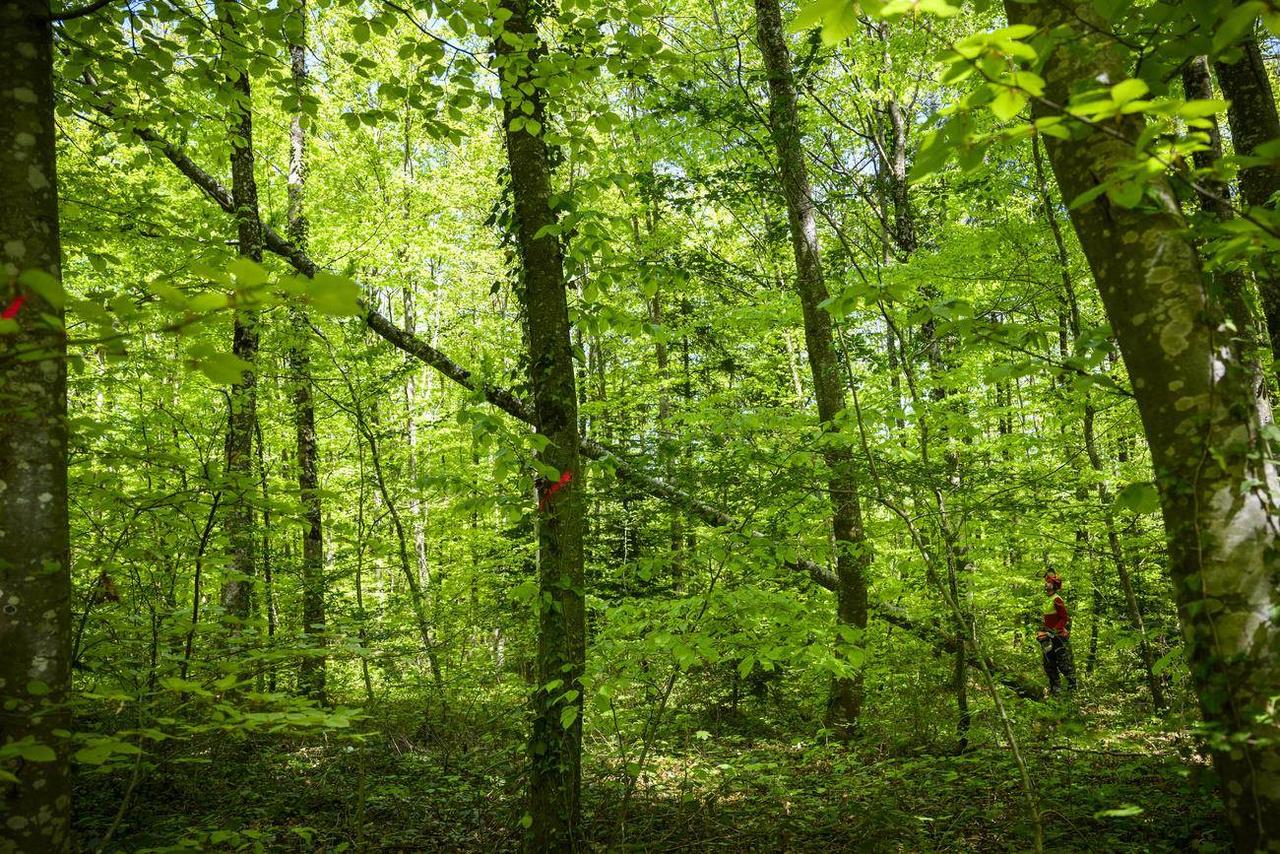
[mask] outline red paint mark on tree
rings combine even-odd
[[[543,490],[538,506],[539,511],[544,511],[553,495],[570,482],[572,475],[572,471],[565,471],[557,482],[549,485]]]
[[[13,300],[0,314],[0,318],[7,319],[11,319],[15,317],[21,308],[25,300],[25,296],[20,295]]]

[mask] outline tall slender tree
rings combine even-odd
[[[289,359],[292,376],[299,490],[303,509],[302,576],[302,627],[312,646],[323,646],[326,621],[322,505],[319,484],[319,452],[316,431],[310,359],[310,331],[305,308],[295,304],[289,309],[293,338]],[[305,211],[305,188],[307,173],[307,137],[304,125],[304,100],[309,93],[309,76],[307,62],[307,0],[295,0],[287,26],[294,104],[289,136],[290,148],[288,179],[288,237],[295,246],[306,250],[309,226]],[[299,688],[304,695],[320,701],[325,699],[326,677],[325,658],[312,650],[300,661]]]
[[[530,744],[530,779],[531,851],[579,849],[582,721],[582,676],[585,660],[583,521],[577,401],[563,256],[552,205],[551,164],[544,136],[547,118],[543,95],[547,82],[538,66],[546,51],[537,32],[536,6],[529,0],[503,0],[498,7],[508,15],[497,40],[495,63],[500,67],[503,118],[520,273],[520,296],[527,326],[529,380],[533,396],[535,429],[543,441],[538,460],[555,475],[541,480],[537,516],[539,603],[537,682],[533,698],[534,718]]]
[[[829,298],[823,272],[814,209],[797,114],[795,90],[778,0],[756,0],[757,34],[768,78],[770,98],[769,125],[777,155],[780,191],[785,200],[796,266],[796,288],[803,311],[805,336],[819,418],[824,432],[823,456],[828,469],[828,494],[832,509],[832,526],[836,549],[837,626],[853,628],[858,643],[867,624],[867,571],[870,555],[863,529],[860,503],[851,450],[838,436],[837,416],[845,409],[845,390],[833,337],[831,317],[821,304]],[[863,697],[863,680],[861,668],[854,664],[854,674],[833,679],[827,717],[829,725],[846,734],[859,716]]]
[[[259,338],[256,314],[251,308],[236,307],[233,324],[233,354],[249,366],[231,388],[225,448],[225,475],[230,480],[225,525],[230,551],[230,569],[222,588],[222,607],[241,622],[249,619],[253,609],[253,581],[256,570],[256,549],[252,442],[257,415],[257,391],[256,366]],[[242,0],[219,0],[216,7],[219,36],[231,100],[229,123],[231,149],[232,197],[237,227],[237,244],[239,257],[261,263],[263,241],[254,168],[251,90],[245,57],[247,50],[237,22]]]
[[[67,453],[66,340],[62,325],[61,255],[55,149],[52,30],[48,0],[16,0],[0,8],[0,43],[5,44],[5,83],[0,86],[0,183],[6,199],[0,210],[0,303],[6,318],[0,331],[0,696],[0,748],[18,746],[18,760],[0,765],[14,780],[0,783],[0,852],[63,852],[70,849],[70,785],[67,743],[57,734],[70,728],[67,707],[71,652]]]

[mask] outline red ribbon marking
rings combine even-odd
[[[0,318],[5,319],[11,319],[15,317],[21,308],[25,300],[25,296],[19,294],[0,314]]]
[[[557,482],[552,484],[544,490],[542,495],[539,501],[538,508],[540,512],[544,510],[552,496],[567,484],[569,483],[572,477],[572,472],[566,470]]]

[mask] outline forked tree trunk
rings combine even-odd
[[[782,194],[786,203],[796,265],[796,288],[802,304],[806,341],[819,417],[824,431],[823,454],[828,470],[828,487],[836,552],[837,630],[845,642],[863,643],[868,614],[866,569],[869,562],[851,450],[837,435],[836,418],[845,408],[845,392],[828,312],[820,306],[828,297],[822,269],[813,205],[797,116],[794,83],[777,0],[756,0],[758,39],[769,81],[770,101],[770,130],[777,152]],[[857,720],[863,699],[863,678],[860,663],[854,663],[854,675],[834,679],[828,709],[828,725],[846,735]]]
[[[1128,370],[1150,449],[1163,511],[1171,572],[1191,671],[1204,718],[1215,733],[1209,737],[1238,851],[1262,850],[1280,838],[1280,725],[1276,724],[1274,699],[1280,679],[1279,587],[1274,583],[1278,490],[1275,471],[1262,461],[1259,410],[1247,364],[1242,364],[1223,329],[1220,309],[1208,300],[1205,280],[1172,190],[1161,177],[1150,184],[1147,201],[1132,210],[1113,205],[1104,194],[1071,210],[1071,220],[1091,267]],[[1009,21],[1045,29],[1072,28],[1076,37],[1059,41],[1043,65],[1047,102],[1064,104],[1073,85],[1093,80],[1118,81],[1126,76],[1126,56],[1086,2],[1022,3],[1006,0]],[[1133,156],[1133,142],[1144,130],[1141,116],[1128,116],[1109,125],[1115,136],[1093,126],[1076,127],[1070,140],[1048,140],[1049,157],[1065,199],[1075,199]],[[1037,116],[1050,112],[1043,102],[1036,104]]]
[[[52,69],[52,34],[47,0],[14,0],[0,8],[0,44],[4,44],[4,84],[0,86],[0,242],[0,308],[11,308],[19,297],[14,330],[0,335],[0,693],[5,701],[0,713],[0,746],[26,742],[23,758],[0,764],[17,782],[0,782],[0,851],[63,852],[70,850],[70,781],[67,743],[55,733],[71,728],[66,702],[70,679],[71,633],[67,487],[66,342],[63,332]],[[45,320],[45,316],[57,318],[56,327]]]
[[[533,396],[535,430],[546,441],[538,460],[558,473],[558,490],[543,482],[537,511],[539,598],[537,681],[533,696],[534,718],[530,742],[530,851],[577,850],[580,809],[582,714],[581,678],[585,661],[585,632],[583,554],[583,505],[576,390],[562,253],[551,202],[551,177],[547,146],[540,134],[547,128],[542,89],[547,81],[535,78],[535,65],[543,54],[531,0],[502,0],[499,8],[510,14],[496,40],[495,64],[500,69],[503,117],[520,266],[520,295],[527,321],[529,378]],[[527,123],[528,119],[541,123],[535,134]],[[521,104],[527,102],[533,109],[527,114]]]

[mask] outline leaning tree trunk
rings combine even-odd
[[[293,344],[288,354],[292,376],[299,487],[304,523],[302,549],[302,625],[310,647],[324,648],[326,622],[322,511],[319,483],[319,456],[316,432],[309,348],[310,335],[305,308],[293,305],[290,310]],[[305,251],[308,231],[304,205],[307,170],[306,151],[306,132],[302,123],[303,99],[308,91],[308,73],[306,60],[307,18],[306,0],[295,0],[289,47],[295,105],[290,127],[290,153],[288,177],[288,235],[293,244]],[[326,686],[326,658],[310,649],[300,662],[299,689],[303,695],[324,703]]]
[[[798,125],[794,84],[777,0],[756,0],[758,38],[768,77],[770,96],[770,129],[777,151],[782,193],[786,203],[796,265],[796,286],[802,305],[806,342],[820,420],[824,430],[823,453],[828,469],[828,491],[832,509],[832,524],[836,546],[837,620],[842,639],[852,626],[852,639],[861,644],[867,621],[867,566],[870,559],[864,535],[852,453],[839,439],[835,419],[845,407],[845,395],[828,312],[820,306],[828,297],[822,269],[812,200]],[[856,722],[864,695],[861,667],[855,667],[854,675],[834,679],[828,710],[828,725],[845,734]]]
[[[70,681],[71,630],[67,489],[66,342],[63,332],[52,69],[52,33],[48,0],[15,0],[0,9],[0,43],[5,44],[5,82],[0,91],[0,177],[5,202],[0,207],[0,306],[9,317],[0,333],[0,693],[6,700],[0,712],[0,747],[22,742],[21,758],[0,764],[17,782],[0,782],[0,812],[4,821],[0,847],[3,852],[63,852],[69,850],[70,781],[67,744],[56,734],[71,727],[65,703]]]
[[[222,604],[226,612],[243,624],[252,615],[252,593],[256,554],[254,528],[252,439],[256,420],[256,376],[254,366],[258,348],[257,322],[252,311],[236,308],[234,320],[233,354],[251,366],[231,388],[229,417],[225,446],[225,473],[230,482],[225,523],[231,554],[231,567],[222,589]],[[217,13],[227,77],[232,94],[230,122],[232,197],[235,209],[239,255],[255,262],[262,262],[262,228],[259,216],[254,164],[250,83],[236,32],[236,0],[218,0]]]
[[[1280,679],[1280,587],[1274,584],[1278,488],[1274,469],[1260,461],[1259,410],[1248,367],[1235,355],[1218,308],[1207,299],[1207,286],[1172,189],[1162,177],[1149,185],[1150,205],[1129,210],[1111,204],[1105,194],[1071,210],[1071,220],[1091,267],[1130,375],[1151,453],[1163,511],[1171,571],[1191,672],[1214,751],[1226,809],[1239,851],[1261,850],[1280,838],[1280,726],[1276,723],[1274,698]],[[1036,115],[1048,114],[1047,103],[1065,104],[1073,84],[1100,79],[1117,81],[1125,77],[1126,57],[1088,4],[1077,2],[1023,4],[1007,0],[1009,21],[1046,29],[1075,28],[1075,37],[1061,42],[1044,63],[1045,101],[1037,104]],[[1047,140],[1051,163],[1065,199],[1073,199],[1095,186],[1133,156],[1133,142],[1144,130],[1141,116],[1129,116],[1112,123],[1110,134],[1095,126],[1076,127],[1070,140]]]
[[[530,850],[577,850],[580,809],[582,713],[581,679],[585,660],[585,633],[583,555],[583,501],[579,457],[577,400],[562,255],[551,198],[551,178],[548,151],[541,134],[547,125],[540,80],[535,75],[535,65],[543,53],[530,0],[502,0],[500,8],[510,13],[496,42],[495,64],[500,67],[506,141],[520,269],[520,295],[527,322],[530,385],[533,393],[535,429],[545,442],[538,459],[559,475],[550,483],[541,483],[537,528],[538,536],[539,611],[537,681],[533,699],[534,719],[530,743]],[[532,113],[523,112],[525,101],[532,105]]]

